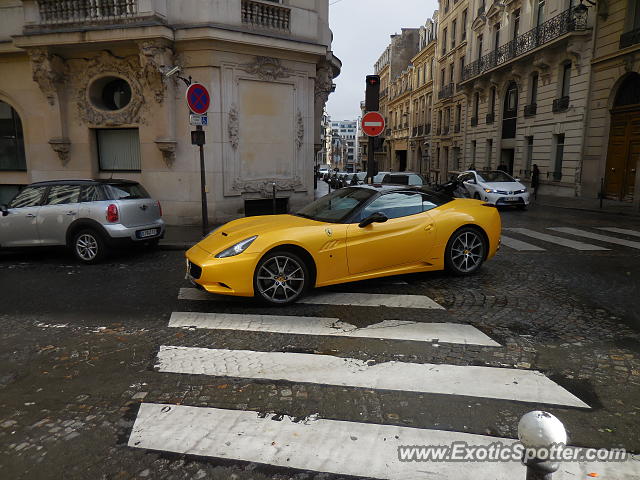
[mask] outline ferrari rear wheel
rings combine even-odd
[[[455,232],[448,242],[445,253],[445,264],[448,270],[457,275],[468,275],[473,273],[480,268],[486,256],[486,243],[484,238],[480,232],[473,228],[466,227]]]
[[[258,264],[254,276],[254,290],[257,297],[270,304],[281,305],[292,303],[302,296],[307,288],[309,280],[309,271],[304,261],[293,253],[285,251],[275,251],[262,258]]]

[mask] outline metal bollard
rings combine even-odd
[[[522,461],[527,468],[526,480],[551,480],[553,472],[557,471],[560,464],[549,457],[553,449],[561,450],[566,443],[567,439],[566,431],[561,421],[550,413],[542,411],[533,411],[524,415],[518,423],[518,438],[525,448]]]

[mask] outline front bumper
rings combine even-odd
[[[530,196],[528,192],[525,193],[508,195],[493,193],[484,193],[483,196],[484,201],[497,206],[528,206],[530,202]]]
[[[261,256],[257,253],[253,254],[245,252],[235,256],[221,259],[208,252],[197,245],[189,249],[185,254],[187,261],[193,265],[187,271],[187,278],[194,283],[200,285],[207,291],[211,293],[238,296],[254,296],[253,279],[255,268]]]

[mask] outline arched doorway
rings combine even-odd
[[[510,82],[507,88],[506,94],[504,99],[502,121],[502,146],[499,169],[511,174],[513,173],[514,160],[515,156],[515,140],[517,124],[518,100],[518,88],[516,82]]]
[[[632,201],[635,184],[637,166],[640,162],[640,74],[632,73],[627,76],[618,89],[611,112],[611,120],[605,177],[604,194],[608,198],[626,201]]]
[[[0,100],[0,171],[22,171],[26,170],[26,163],[22,123],[18,114],[12,106],[7,103]]]

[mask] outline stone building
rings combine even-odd
[[[606,2],[599,2],[597,9],[590,7],[589,16],[596,21],[591,80],[588,93],[588,110],[585,146],[581,179],[582,193],[585,197],[597,198],[603,180],[605,194],[608,198],[624,201],[634,201],[634,210],[640,210],[640,175],[636,174],[640,166],[640,0],[610,0]]]
[[[344,153],[341,153],[341,160],[342,170],[349,172],[355,172],[358,158],[357,125],[357,121],[349,120],[344,120],[340,121],[331,121],[331,129],[339,135],[341,142],[341,146],[345,149]]]
[[[419,52],[410,60],[413,67],[413,87],[410,100],[410,129],[408,169],[428,176],[430,168],[430,151],[433,102],[433,85],[434,77],[438,12],[434,12],[433,19],[428,19],[425,24],[419,30]]]
[[[574,0],[552,2],[541,0],[484,4],[484,0],[475,0],[471,36],[465,49],[470,62],[465,66],[460,84],[468,98],[466,130],[466,155],[469,163],[479,168],[502,168],[517,177],[529,177],[532,165],[537,163],[541,172],[541,193],[568,196],[579,195],[585,124],[588,106],[588,89],[591,59],[592,19],[578,17]]]
[[[397,120],[399,106],[402,105],[403,110],[399,118],[409,111],[405,110],[406,102],[402,104],[397,97],[402,94],[404,99],[406,90],[401,93],[402,87],[402,78],[400,82],[400,89],[395,81],[405,72],[404,77],[406,86],[408,79],[407,69],[419,48],[419,28],[402,28],[401,34],[391,35],[391,41],[374,66],[374,73],[380,76],[380,102],[379,111],[385,118],[386,127],[383,137],[385,141],[382,150],[374,152],[379,171],[392,170],[399,170],[399,167],[406,163],[406,146],[404,149],[405,153],[396,153],[395,147],[398,147],[398,151],[402,151],[402,145],[398,132],[398,125],[404,125],[404,121]],[[394,100],[392,109],[391,105],[392,96]],[[391,142],[395,139],[401,142]]]
[[[328,0],[203,0],[196,2],[157,0],[0,0],[0,163],[0,194],[5,201],[20,186],[39,180],[62,178],[118,177],[141,181],[156,199],[161,200],[166,220],[176,225],[200,222],[200,174],[197,148],[191,145],[184,84],[174,76],[168,79],[163,73],[178,65],[182,75],[206,85],[212,97],[205,150],[210,220],[223,221],[243,215],[247,206],[255,210],[270,197],[270,184],[277,183],[278,196],[284,198],[292,209],[312,201],[314,154],[322,148],[320,130],[323,109],[341,65],[331,52],[331,34],[328,24]]]

